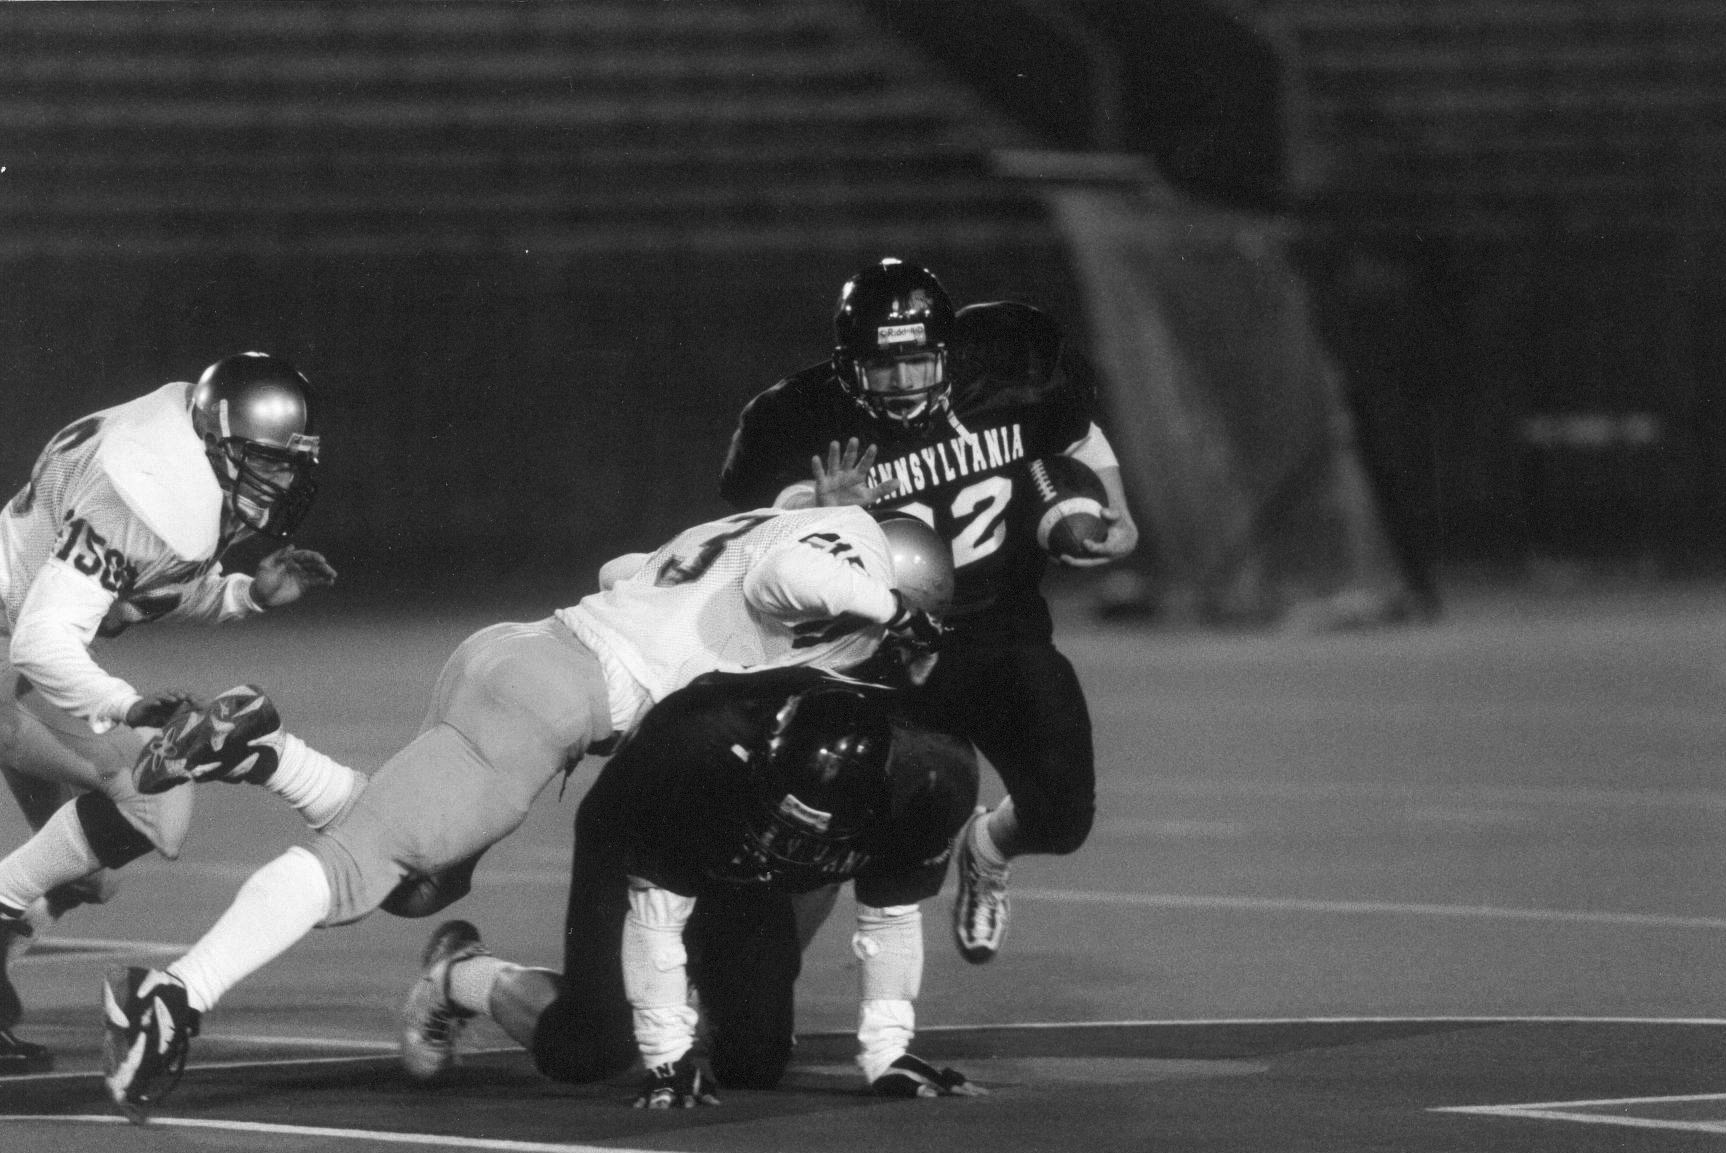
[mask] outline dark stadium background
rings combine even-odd
[[[885,252],[929,263],[962,301],[1011,296],[1049,304],[1083,337],[1089,328],[1072,257],[1039,195],[1087,170],[1119,186],[1135,160],[1162,219],[1269,221],[1312,302],[1312,323],[1347,374],[1356,430],[1395,524],[1434,560],[1520,577],[1551,559],[1667,570],[1717,567],[1722,557],[1721,366],[1721,24],[1714,6],[1685,1],[1394,4],[1311,0],[1018,3],[327,3],[13,3],[0,10],[0,257],[7,307],[0,311],[0,474],[18,481],[43,440],[72,415],[133,395],[242,347],[262,347],[295,359],[323,390],[328,484],[307,539],[343,559],[356,588],[467,582],[606,556],[716,510],[713,479],[737,405],[778,375],[823,354],[836,284]],[[1032,181],[1002,157],[1062,153]]]
[[[372,768],[412,733],[439,661],[472,626],[544,612],[587,590],[597,562],[720,510],[714,483],[737,406],[777,376],[824,354],[834,290],[855,267],[889,253],[933,266],[961,301],[1013,297],[1048,304],[1106,366],[1139,320],[1180,354],[1173,378],[1108,377],[1103,398],[1146,537],[1143,614],[1099,618],[1104,582],[1063,574],[1054,584],[1059,637],[1085,682],[1097,723],[1103,814],[1084,853],[1022,867],[1010,948],[987,970],[962,965],[944,940],[947,896],[931,903],[923,1044],[997,1088],[950,1110],[870,1103],[845,1068],[854,983],[844,924],[829,925],[802,985],[803,1079],[782,1094],[736,1094],[716,1116],[632,1117],[612,1087],[574,1092],[536,1080],[518,1053],[483,1058],[442,1095],[406,1087],[392,1061],[394,1012],[429,926],[386,918],[312,939],[224,1001],[173,1104],[212,1148],[327,1148],[358,1130],[664,1148],[1385,1150],[1696,1148],[1722,1130],[1721,708],[1726,252],[1726,9],[1710,0],[758,0],[527,2],[22,3],[0,5],[0,495],[23,481],[41,444],[65,422],[251,347],[293,358],[320,389],[325,488],[304,535],[344,572],[327,596],[239,629],[136,631],[105,650],[121,674],[213,690],[262,679],[308,740]],[[207,789],[185,861],[139,863],[120,901],[70,918],[19,970],[32,1034],[56,1047],[59,1072],[0,1087],[0,1147],[111,1148],[97,1087],[96,973],[114,958],[172,956],[297,829],[248,790]],[[582,775],[488,858],[465,905],[503,956],[554,965],[568,822]],[[1306,613],[1299,598],[1413,582],[1397,561],[1437,574],[1437,616],[1381,599]],[[1568,1121],[1442,1116],[1434,1108],[1572,1102]],[[1095,210],[1129,227],[1087,248],[1072,222]],[[128,1149],[182,1148],[183,1129],[127,1130]],[[1171,412],[1218,439],[1176,437]]]

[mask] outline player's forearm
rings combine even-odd
[[[253,578],[246,574],[223,574],[214,572],[188,587],[180,603],[160,619],[184,622],[223,623],[262,613],[264,609],[253,596]]]
[[[123,721],[129,708],[142,696],[125,680],[105,672],[90,655],[89,647],[115,598],[98,583],[65,566],[50,563],[37,575],[13,625],[9,647],[9,661],[51,704],[88,721],[98,734]]]
[[[630,879],[630,911],[625,920],[621,946],[625,994],[631,1005],[636,1042],[648,1069],[675,1062],[692,1047],[698,1014],[688,1006],[687,959],[681,936],[693,907],[693,899],[674,894],[634,877]]]
[[[1129,524],[1134,524],[1128,503],[1121,471],[1118,466],[1096,470],[1097,475],[1103,486],[1108,498],[1109,507],[1119,513],[1121,519]]]
[[[773,507],[783,509],[803,509],[817,507],[816,487],[812,481],[803,481],[789,485],[779,492],[773,502]]]
[[[890,585],[826,551],[799,542],[781,548],[763,560],[746,577],[743,591],[747,602],[760,611],[781,620],[829,618],[851,615],[883,625],[892,619],[898,608]]]
[[[9,657],[15,669],[51,704],[88,722],[94,732],[101,733],[124,721],[129,710],[142,696],[127,680],[107,673],[91,658],[87,645],[75,630],[58,621],[31,614],[22,614],[10,640]]]

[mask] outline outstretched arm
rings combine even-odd
[[[337,572],[322,554],[308,549],[287,546],[268,555],[259,563],[252,587],[252,598],[261,608],[272,609],[293,602],[310,589],[330,586],[336,580]]]
[[[876,445],[862,446],[858,438],[853,437],[842,447],[838,441],[830,442],[825,460],[819,455],[810,457],[811,479],[787,486],[774,500],[774,507],[791,509],[847,505],[869,505],[894,493],[900,487],[897,478],[890,478],[878,484],[870,484],[869,474],[878,452]]]

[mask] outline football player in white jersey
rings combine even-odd
[[[218,360],[194,383],[172,382],[129,402],[83,417],[60,431],[41,452],[28,481],[0,512],[0,767],[36,835],[0,862],[0,1074],[34,1071],[51,1063],[45,1049],[11,1035],[22,1008],[3,966],[27,946],[36,928],[78,902],[104,899],[112,890],[110,871],[152,850],[176,857],[190,818],[193,789],[143,795],[134,786],[131,770],[146,740],[138,729],[160,727],[189,701],[188,693],[157,687],[146,692],[104,670],[90,651],[93,641],[154,619],[222,623],[283,606],[336,576],[323,555],[285,544],[258,563],[255,576],[223,572],[221,558],[231,543],[254,533],[286,541],[312,502],[319,439],[309,433],[308,385],[287,362],[258,352]],[[313,825],[333,818],[359,779],[345,770],[320,779],[279,777],[262,782],[294,803]]]
[[[136,1121],[176,1083],[200,1019],[234,984],[286,950],[315,927],[352,923],[381,907],[401,915],[426,916],[462,896],[479,855],[519,826],[536,794],[589,751],[608,751],[613,738],[629,733],[656,702],[703,674],[804,666],[831,671],[858,670],[884,649],[916,674],[927,670],[953,586],[952,556],[946,543],[916,518],[843,506],[800,510],[754,510],[690,528],[651,554],[621,556],[600,570],[600,591],[538,622],[495,624],[470,636],[444,664],[421,734],[374,773],[355,804],[304,847],[296,847],[254,872],[210,931],[167,969],[115,969],[104,988],[106,1086],[112,1101]],[[139,759],[138,777],[148,789],[260,762],[288,772],[323,756],[285,734],[259,688],[244,685],[223,695],[239,725],[214,748],[206,726],[183,719],[164,730]]]

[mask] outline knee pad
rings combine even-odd
[[[169,861],[177,858],[189,827],[194,789],[187,787],[149,796],[135,794],[117,801],[104,793],[84,793],[74,803],[81,828],[99,862],[106,868],[120,868],[154,849]]]

